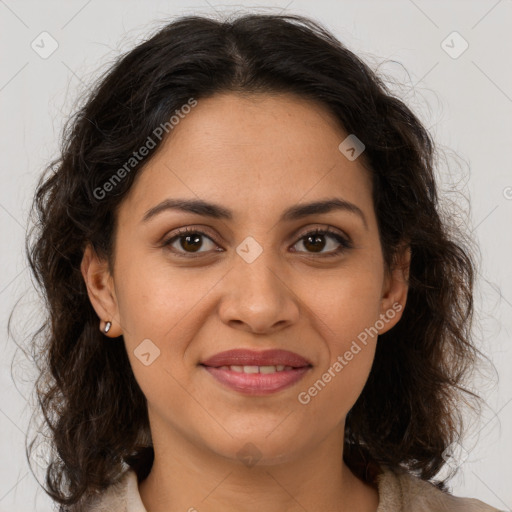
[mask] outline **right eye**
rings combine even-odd
[[[214,244],[214,241],[207,235],[203,232],[193,228],[187,227],[186,228],[182,228],[174,232],[171,237],[167,239],[162,243],[162,247],[169,247],[173,253],[181,257],[200,257],[192,255],[195,252],[205,253],[209,251],[198,251],[204,245],[200,238],[204,237]],[[182,252],[174,246],[175,242],[179,242],[180,248],[185,252]],[[191,252],[187,252],[189,248]]]

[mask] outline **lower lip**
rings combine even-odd
[[[232,389],[246,394],[255,395],[264,395],[276,392],[286,388],[298,382],[311,367],[304,367],[266,374],[238,372],[202,365],[216,380]]]

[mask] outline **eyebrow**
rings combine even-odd
[[[233,214],[231,210],[219,205],[201,200],[195,199],[167,199],[148,210],[144,215],[142,221],[145,222],[165,211],[170,210],[177,210],[217,219],[233,220]],[[345,211],[357,215],[362,221],[367,231],[368,227],[366,218],[362,210],[354,204],[345,200],[338,198],[328,198],[330,199],[316,201],[308,203],[295,205],[285,210],[280,217],[280,221],[291,221],[298,220],[311,215],[328,213],[336,210]]]

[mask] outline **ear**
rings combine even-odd
[[[111,276],[107,261],[99,257],[91,244],[87,244],[81,263],[81,272],[87,287],[88,295],[91,303],[98,316],[101,320],[99,328],[106,336],[114,338],[121,335],[122,331],[119,319],[118,305],[115,293],[113,277]],[[107,321],[112,323],[110,330],[106,334],[104,330]]]
[[[403,313],[406,303],[409,284],[409,277],[411,254],[410,245],[407,243],[400,246],[395,254],[393,267],[386,272],[382,290],[380,317],[384,324],[383,328],[379,330],[379,334],[385,333],[398,323]]]

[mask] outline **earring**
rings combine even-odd
[[[112,325],[113,324],[109,321],[107,321],[104,329],[104,333],[108,333]]]

